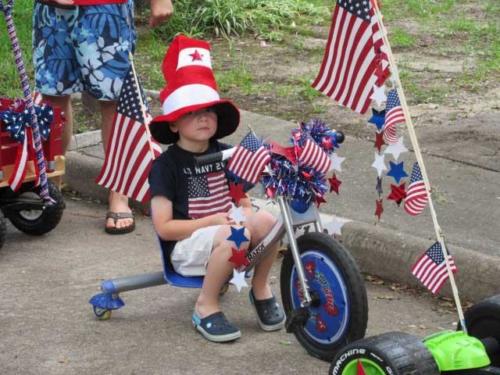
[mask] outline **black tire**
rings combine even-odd
[[[485,342],[484,343],[493,366],[500,366],[500,294],[486,299],[474,305],[466,311],[465,318],[468,334],[481,340]]]
[[[5,241],[7,229],[6,223],[6,219],[0,213],[0,249],[2,248]]]
[[[42,235],[49,232],[57,226],[61,219],[65,206],[63,196],[54,183],[48,180],[48,187],[50,196],[56,202],[52,205],[47,207],[43,210],[35,211],[33,215],[29,216],[23,211],[14,212],[9,214],[9,219],[14,226],[19,230],[30,235]],[[30,192],[39,195],[39,189],[33,189],[33,184],[24,184],[21,189],[20,194],[29,194]]]
[[[349,252],[339,243],[327,234],[315,232],[303,235],[297,239],[297,243],[308,281],[308,286],[312,294],[320,297],[319,305],[308,307],[309,318],[305,324],[296,326],[294,330],[294,334],[301,345],[306,349],[308,353],[323,360],[330,361],[338,350],[349,343],[364,337],[366,331],[368,316],[368,305],[365,284],[355,261]],[[281,293],[285,312],[289,318],[293,311],[300,307],[299,298],[300,289],[298,283],[292,254],[289,248],[283,260],[280,277]],[[323,287],[327,279],[327,288]]]
[[[421,340],[414,336],[408,334],[397,332],[391,332],[357,341],[351,344],[339,351],[333,360],[329,370],[330,375],[358,375],[357,367],[361,364],[365,373],[369,374],[384,375],[439,375],[440,373],[436,363],[430,352],[424,345]]]

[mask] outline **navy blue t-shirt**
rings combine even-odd
[[[229,194],[228,180],[225,171],[225,162],[214,162],[210,164],[200,166],[195,163],[194,157],[217,152],[232,147],[217,141],[211,141],[208,150],[202,153],[195,153],[182,149],[176,143],[171,146],[154,161],[149,177],[149,181],[152,197],[159,196],[165,197],[173,203],[173,219],[195,219],[221,212],[226,212],[230,210],[232,200]],[[165,241],[167,251],[171,251],[175,245],[176,241]]]

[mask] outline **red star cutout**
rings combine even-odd
[[[339,193],[339,188],[342,183],[343,182],[337,179],[335,174],[332,174],[334,175],[330,178],[328,180],[330,184],[330,192],[335,191],[338,195]]]
[[[400,184],[399,186],[391,184],[391,192],[387,198],[387,199],[396,201],[396,202],[399,206],[401,202],[406,196],[405,185],[405,183]]]
[[[188,55],[192,57],[192,61],[202,61],[203,54],[202,56],[198,51],[199,50],[196,50],[191,54]]]
[[[375,216],[377,216],[379,221],[380,221],[380,218],[384,210],[383,207],[383,200],[381,199],[377,200],[376,201],[376,207]]]
[[[357,375],[366,375],[366,373],[362,364],[360,360],[358,360],[357,367]]]
[[[249,262],[246,256],[246,250],[239,250],[235,248],[232,248],[232,256],[228,260],[234,264],[236,268],[239,268],[243,266],[248,266]]]
[[[246,197],[247,196],[243,189],[243,184],[237,184],[230,182],[229,185],[229,194],[235,203],[237,205],[238,205],[241,199]]]
[[[379,132],[381,133],[376,133],[375,147],[376,147],[379,152],[381,151],[381,147],[386,144],[383,138],[383,132]]]
[[[321,203],[326,203],[326,200],[322,197],[324,196],[316,195],[315,200],[317,207],[319,207]]]

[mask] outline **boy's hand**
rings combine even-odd
[[[171,0],[151,0],[150,6],[151,10],[151,14],[149,24],[151,27],[155,27],[167,20],[172,16],[173,12],[173,8]]]
[[[210,216],[211,220],[210,220],[212,225],[232,225],[236,224],[233,219],[230,218],[229,213],[218,213]]]

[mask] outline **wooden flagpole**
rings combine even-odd
[[[151,141],[150,141],[152,137],[150,133],[149,124],[151,121],[151,116],[146,109],[147,107],[142,96],[143,91],[138,79],[137,74],[135,68],[133,55],[129,51],[129,59],[131,63],[131,66],[135,82],[136,83],[139,96],[142,114],[145,122],[144,126],[145,126],[148,139],[148,143],[151,155],[153,161],[155,159],[155,155]]]
[[[382,20],[382,16],[376,0],[371,0],[375,12],[375,16],[381,32],[387,52],[391,73],[394,77],[397,91],[405,118],[411,142],[413,146],[416,158],[421,170],[424,183],[426,188],[431,216],[433,221],[436,236],[441,246],[451,287],[459,318],[461,328],[466,334],[467,332],[463,310],[459,296],[455,279],[448,260],[448,252],[445,243],[443,234],[438,222],[432,199],[430,184],[415,131],[409,109],[400,79],[397,67],[388,39],[386,30]]]

